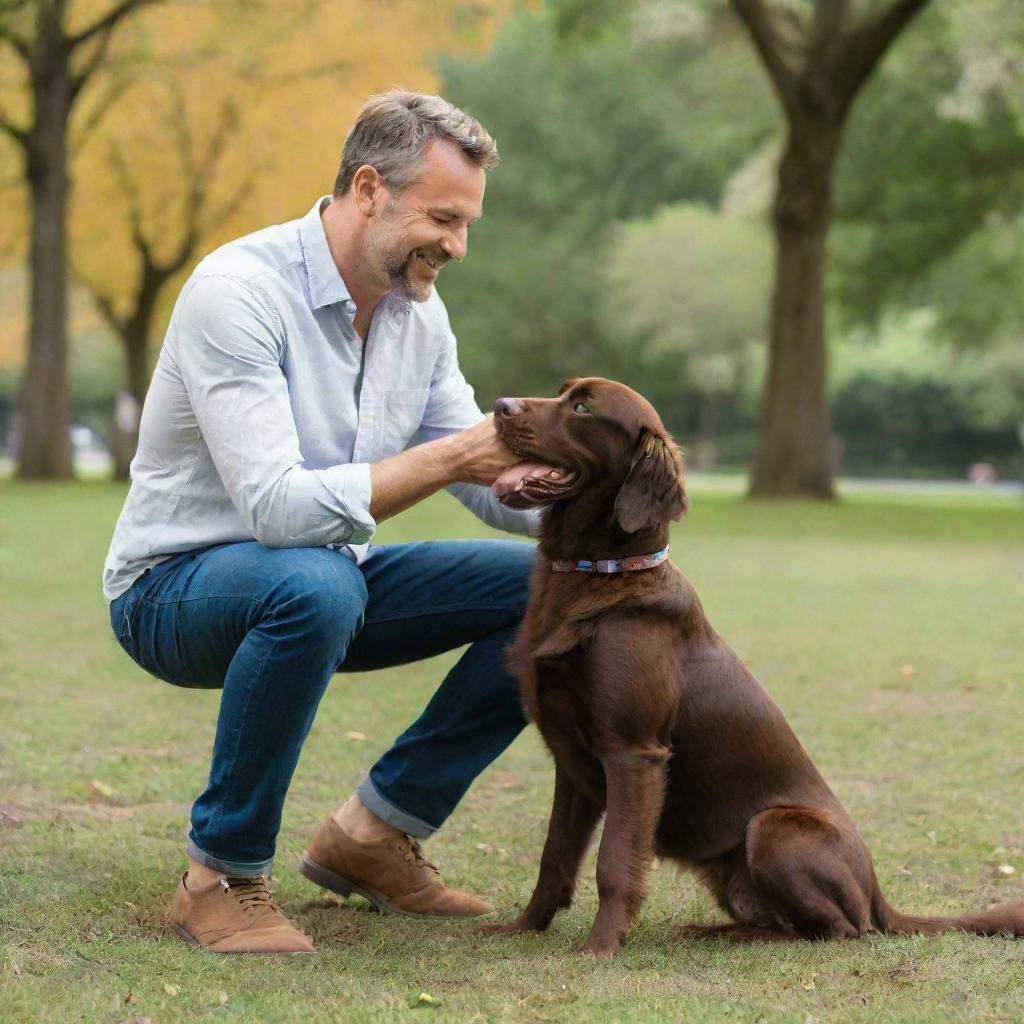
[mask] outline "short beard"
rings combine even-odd
[[[433,283],[414,280],[411,272],[418,253],[414,251],[404,258],[396,251],[382,253],[384,269],[388,277],[391,293],[404,300],[418,302],[428,301],[433,290]]]
[[[412,271],[419,249],[407,254],[396,248],[383,248],[376,251],[378,266],[388,280],[390,293],[405,301],[422,302],[428,301],[433,291],[433,283],[418,281],[413,278]],[[391,218],[397,201],[396,197],[391,197],[383,210],[381,220],[385,221]],[[447,261],[447,257],[439,255],[431,255],[440,267]]]

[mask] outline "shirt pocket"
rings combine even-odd
[[[384,396],[382,423],[382,446],[385,454],[392,454],[405,449],[413,438],[421,425],[429,391],[428,388],[388,390]]]

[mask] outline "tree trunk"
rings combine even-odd
[[[67,56],[59,36],[59,25],[47,24],[45,19],[32,79],[36,115],[26,148],[27,173],[32,203],[30,270],[31,284],[29,347],[21,395],[21,448],[18,474],[21,479],[61,479],[73,477],[70,438],[70,401],[68,379],[66,220],[68,188],[67,125],[71,102],[71,84]]]
[[[771,321],[767,387],[762,407],[758,449],[750,490],[752,496],[810,496],[834,498],[829,409],[827,399],[824,284],[826,239],[832,216],[831,177],[840,138],[840,124],[814,117],[792,125],[780,167],[773,215],[777,255]]]
[[[128,399],[119,399],[119,414],[115,418],[117,437],[115,445],[115,479],[128,480],[130,464],[137,450],[139,431],[139,418],[148,388],[150,377],[148,361],[148,338],[153,306],[149,305],[143,314],[129,322],[122,335],[124,349]]]

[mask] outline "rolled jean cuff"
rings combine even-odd
[[[379,819],[412,837],[419,838],[428,838],[436,831],[436,827],[412,815],[388,802],[379,792],[368,775],[359,784],[356,794],[364,806]]]
[[[242,863],[223,860],[212,856],[198,847],[191,832],[188,837],[186,849],[187,856],[198,863],[213,870],[219,871],[230,877],[253,878],[263,875],[269,876],[273,862],[273,858],[261,862],[251,863]]]

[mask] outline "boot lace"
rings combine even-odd
[[[224,891],[235,897],[239,905],[243,910],[260,914],[268,912],[281,912],[270,891],[269,880],[266,876],[253,877],[226,877],[221,880],[221,885]]]
[[[424,856],[418,840],[411,836],[405,835],[405,842],[399,847],[402,849],[403,857],[407,862],[414,864],[417,868],[431,870],[436,876],[440,874],[438,868],[433,864],[426,860]]]

